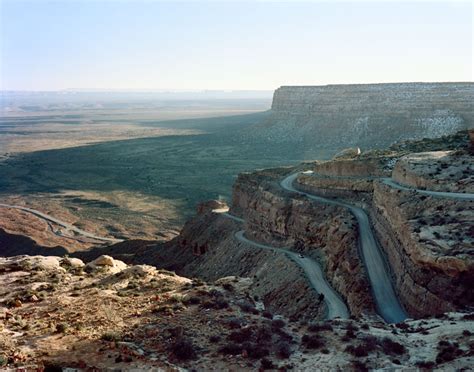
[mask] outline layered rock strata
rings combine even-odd
[[[375,183],[372,213],[372,220],[380,242],[386,253],[392,268],[400,298],[410,314],[418,316],[427,316],[474,305],[472,286],[474,280],[474,264],[473,255],[474,241],[472,234],[474,202],[470,202],[436,198],[424,196],[411,191],[396,190],[381,183]]]
[[[313,145],[331,148],[340,148],[358,146],[362,148],[378,148],[387,146],[394,142],[406,139],[437,137],[474,126],[474,83],[413,83],[309,86],[282,86],[274,92],[271,115],[251,134],[278,143],[297,143],[309,149]]]

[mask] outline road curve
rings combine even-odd
[[[34,209],[29,208],[20,206],[11,205],[0,203],[0,207],[16,209],[24,211],[32,214],[47,221],[52,222],[78,234],[82,235],[82,236],[101,241],[116,243],[124,241],[120,239],[109,238],[98,236],[80,229],[69,223],[65,222]]]
[[[242,230],[235,233],[236,239],[245,244],[259,248],[285,254],[303,269],[312,286],[318,293],[322,293],[327,307],[327,319],[342,318],[347,319],[350,315],[346,305],[337,293],[329,284],[326,280],[319,264],[314,260],[308,257],[300,257],[300,255],[286,248],[278,248],[252,241],[246,238],[243,230]]]
[[[286,248],[278,248],[252,241],[246,238],[243,230],[242,230],[235,233],[236,239],[243,243],[262,249],[270,250],[274,252],[285,254],[304,270],[305,274],[313,287],[318,293],[322,293],[327,307],[327,318],[332,319],[337,317],[347,319],[350,315],[346,305],[337,293],[329,284],[326,280],[319,264],[314,260],[308,257],[300,257],[300,255]],[[244,223],[244,219],[240,218],[229,213],[227,208],[217,209],[213,210],[213,212],[218,213],[224,216],[240,223]]]
[[[394,188],[402,190],[406,190],[408,191],[412,190],[417,192],[423,194],[436,197],[449,198],[465,200],[474,200],[474,194],[470,193],[443,192],[435,191],[424,190],[410,187],[399,184],[394,181],[390,178],[381,178],[382,183]]]
[[[304,195],[313,200],[327,204],[339,206],[349,209],[356,218],[358,222],[360,245],[363,260],[367,270],[378,312],[387,323],[395,323],[400,322],[407,318],[407,314],[401,306],[395,293],[387,266],[379,247],[377,244],[369,222],[368,216],[363,209],[344,202],[329,199],[325,198],[295,189],[293,184],[299,173],[294,173],[282,180],[280,184],[282,188],[288,191]]]

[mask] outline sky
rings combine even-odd
[[[221,89],[236,90],[272,90],[282,85],[307,85],[423,81],[473,81],[473,1],[453,1],[437,2],[415,1],[342,2],[336,1],[218,1],[88,0],[49,1],[45,0],[0,0],[0,90],[116,89],[177,90]]]

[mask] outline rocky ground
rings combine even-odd
[[[474,318],[472,314],[450,313],[434,319],[410,321],[390,326],[369,318],[321,322],[293,321],[267,311],[259,300],[248,296],[248,288],[253,280],[249,278],[228,277],[209,283],[180,277],[171,272],[144,265],[129,266],[109,256],[103,256],[85,265],[81,260],[67,257],[18,256],[0,259],[0,279],[3,284],[0,294],[0,365],[6,370],[33,370],[65,368],[80,370],[114,369],[213,370],[254,370],[277,369],[313,370],[317,368],[333,370],[359,370],[408,367],[449,370],[469,369],[474,361],[474,342],[472,337]]]
[[[461,151],[434,151],[428,152],[414,153],[403,157],[398,161],[393,172],[393,179],[400,183],[417,188],[435,191],[456,192],[463,192],[474,193],[474,168],[471,155]]]

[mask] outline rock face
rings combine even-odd
[[[402,83],[398,84],[339,85],[317,86],[283,86],[275,90],[271,114],[251,135],[263,137],[274,143],[297,143],[303,146],[322,146],[334,148],[340,148],[360,146],[364,148],[378,148],[387,146],[396,141],[428,137],[437,137],[464,129],[474,127],[474,83]]]
[[[470,306],[474,303],[472,284],[474,280],[474,263],[472,256],[474,240],[469,229],[473,226],[473,202],[460,201],[445,199],[428,198],[411,191],[395,190],[386,185],[376,182],[374,188],[372,220],[380,242],[386,253],[396,279],[396,287],[403,303],[410,313],[417,316],[427,316]]]
[[[259,297],[268,309],[287,316],[300,319],[320,319],[325,316],[324,307],[299,266],[283,254],[261,249],[241,243],[233,235],[244,228],[247,237],[254,241],[268,244],[277,247],[285,247],[304,254],[320,262],[328,280],[334,289],[342,295],[352,315],[374,314],[374,307],[363,265],[358,258],[358,233],[353,217],[343,209],[312,203],[305,199],[287,195],[277,184],[293,168],[280,168],[239,175],[234,185],[230,214],[244,218],[242,223],[214,211],[215,203],[202,203],[212,208],[199,208],[200,213],[186,223],[178,237],[158,248],[154,247],[133,258],[137,261],[159,265],[185,276],[198,277],[204,280],[213,280],[227,276],[253,277],[253,283],[248,290],[250,295]]]
[[[333,177],[375,177],[388,176],[390,173],[389,168],[390,158],[374,157],[376,158],[358,158],[349,160],[347,159],[342,159],[334,161],[330,161],[319,163],[312,169],[319,175]]]

